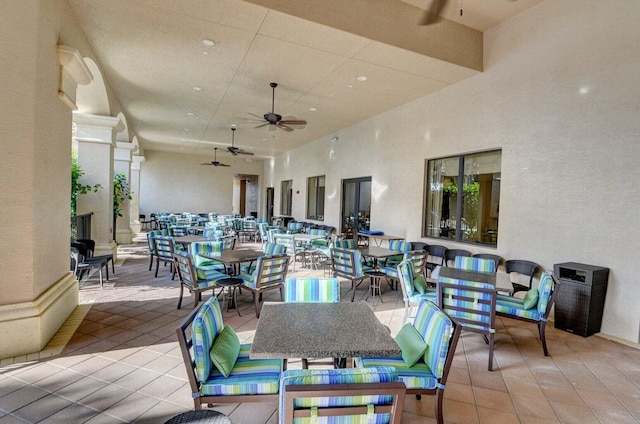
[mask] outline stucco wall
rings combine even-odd
[[[485,33],[485,73],[341,131],[335,144],[328,137],[274,159],[276,173],[265,163],[266,180],[274,181],[276,212],[280,202],[280,180],[294,179],[293,216],[304,220],[307,176],[327,174],[325,223],[339,227],[341,179],[365,176],[372,176],[372,228],[419,241],[421,231],[425,159],[494,148],[503,148],[498,249],[492,250],[470,245],[455,246],[478,252],[494,252],[508,259],[529,259],[550,270],[554,263],[573,261],[611,268],[602,332],[638,344],[640,328],[640,286],[635,258],[640,254],[639,221],[640,202],[635,182],[640,178],[640,152],[639,85],[640,65],[640,28],[635,21],[640,14],[639,2],[588,2],[588,7],[577,1],[547,1]]]
[[[192,212],[196,213],[215,212],[227,214],[232,212],[233,187],[233,180],[234,174],[247,174],[258,175],[260,180],[263,172],[263,164],[261,160],[253,160],[250,164],[241,158],[218,157],[219,161],[233,166],[223,167],[204,166],[200,164],[211,160],[198,155],[176,154],[146,150],[145,155],[146,160],[142,165],[140,181],[140,213],[148,216],[153,212]]]

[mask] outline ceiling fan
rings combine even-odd
[[[212,165],[216,167],[220,166],[225,167],[230,167],[230,165],[222,163],[218,161],[217,160],[217,152],[218,148],[214,148],[214,161],[212,161],[207,163],[203,163],[200,165]]]
[[[296,126],[302,130],[307,123],[305,120],[299,120],[292,116],[289,116],[284,118],[280,115],[275,113],[274,109],[275,97],[275,88],[279,85],[273,81],[270,85],[272,88],[272,111],[261,116],[251,113],[249,114],[256,117],[263,123],[254,128],[260,128],[269,125],[269,130],[272,131],[278,128],[290,132],[295,129],[290,126]]]
[[[433,24],[439,22],[442,18],[440,15],[444,8],[448,2],[448,0],[430,0],[430,6],[423,13],[418,23],[418,25],[424,26]],[[459,11],[461,17],[463,15],[462,0],[460,0],[460,6]]]
[[[231,125],[232,135],[232,145],[228,147],[227,148],[227,149],[231,154],[235,156],[239,154],[244,155],[254,155],[254,153],[253,152],[249,152],[242,149],[234,146],[234,138],[236,129],[237,129],[235,125]]]

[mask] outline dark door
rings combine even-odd
[[[266,222],[271,223],[274,211],[274,187],[268,187],[266,191]]]
[[[355,238],[357,242],[357,231],[364,229],[370,229],[371,184],[371,177],[356,178],[343,180],[342,195],[342,217],[341,232],[345,234],[345,238]]]

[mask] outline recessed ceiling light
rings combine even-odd
[[[366,81],[367,79],[367,77],[362,75],[360,76],[359,77],[358,75],[357,80],[363,82],[361,81]]]
[[[315,111],[318,110],[314,107],[310,107],[309,110],[311,111]]]
[[[193,112],[189,111],[185,113],[189,116],[193,116],[196,114]]]
[[[185,128],[183,129],[185,132],[189,132],[191,130],[189,128]]]
[[[353,88],[353,85],[349,84],[348,87],[349,88]]]
[[[203,45],[208,47],[215,46],[216,42],[210,39],[203,39],[202,42]]]
[[[194,86],[193,89],[195,91],[200,91],[204,90],[202,88],[198,86]]]
[[[208,55],[209,53],[206,51],[202,51],[203,56],[204,55]]]

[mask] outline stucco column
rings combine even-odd
[[[125,142],[116,142],[116,147],[114,153],[114,175],[120,174],[124,174],[131,192],[131,167],[132,151],[137,147],[133,144]],[[130,199],[125,199],[120,208],[123,217],[116,217],[116,242],[119,244],[130,244],[132,241],[132,232],[130,226]]]
[[[95,192],[79,196],[77,206],[77,214],[93,213],[92,220],[91,237],[96,243],[95,255],[100,255],[112,253],[116,259],[117,251],[117,246],[112,236],[113,218],[113,189],[115,137],[120,120],[114,117],[74,113],[73,120],[77,127],[78,162],[84,173],[80,182],[84,184],[100,184],[102,188]]]
[[[144,156],[132,155],[131,170],[131,176],[130,185],[131,189],[130,214],[130,227],[133,232],[136,233],[141,231],[141,224],[139,219],[140,209],[140,177],[141,165],[146,159]],[[151,216],[147,216],[146,219],[149,220]]]

